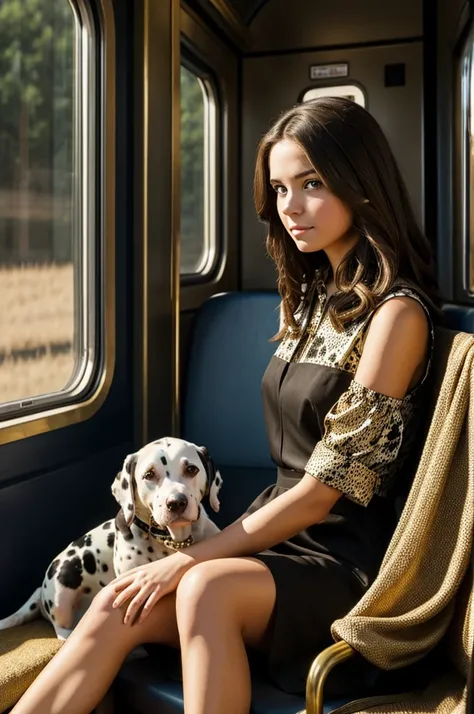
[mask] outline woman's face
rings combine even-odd
[[[338,262],[343,256],[359,239],[350,231],[353,221],[352,213],[345,204],[330,192],[323,184],[300,145],[288,138],[275,144],[270,151],[269,158],[270,181],[277,194],[277,208],[279,216],[285,228],[301,252],[312,252],[324,250],[333,264]]]

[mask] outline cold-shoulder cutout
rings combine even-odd
[[[397,398],[402,398],[420,383],[426,374],[431,352],[430,325],[425,311],[419,301],[408,295],[391,295],[381,303],[373,313],[364,331],[362,342],[360,359],[355,374],[355,379],[378,392]]]

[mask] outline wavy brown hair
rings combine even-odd
[[[437,283],[433,256],[430,245],[418,226],[401,173],[383,132],[373,117],[364,109],[352,101],[341,97],[326,97],[297,105],[284,113],[262,139],[258,147],[254,183],[254,199],[259,218],[268,224],[267,249],[276,264],[278,275],[278,288],[282,298],[283,326],[275,339],[283,337],[289,325],[298,335],[299,327],[294,317],[303,297],[302,285],[311,283],[318,269],[325,283],[331,279],[332,270],[325,252],[301,253],[279,219],[276,203],[276,194],[269,181],[269,154],[275,144],[284,139],[291,139],[300,145],[328,190],[343,202],[353,214],[353,230],[362,237],[338,265],[334,278],[338,293],[331,302],[329,312],[333,325],[341,331],[346,324],[367,314],[374,309],[396,280],[402,280],[423,294],[434,317],[440,315]]]

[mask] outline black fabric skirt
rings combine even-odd
[[[268,639],[266,643],[266,655],[258,657],[260,666],[264,666],[273,682],[280,688],[292,694],[303,694],[310,665],[317,654],[334,642],[330,633],[331,624],[349,612],[368,588],[368,579],[354,568],[340,562],[324,549],[319,542],[314,541],[313,530],[309,528],[291,539],[253,557],[263,562],[270,569],[276,585],[276,601]],[[270,487],[260,494],[247,510],[248,514],[254,512],[287,490],[287,486],[292,486],[295,482],[287,482],[280,474],[278,484]]]

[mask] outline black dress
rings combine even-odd
[[[297,319],[305,329],[300,339],[293,339],[291,333],[281,342],[266,371],[262,385],[265,415],[272,457],[278,467],[277,483],[267,488],[247,510],[250,514],[292,486],[307,472],[319,480],[340,490],[343,494],[324,521],[311,526],[294,537],[256,556],[268,566],[275,580],[277,596],[272,622],[267,663],[268,673],[278,686],[291,693],[303,693],[309,667],[316,654],[331,643],[330,627],[333,621],[345,615],[362,596],[375,577],[396,523],[394,500],[409,486],[413,473],[410,463],[421,426],[419,409],[431,361],[431,356],[422,381],[402,399],[395,399],[366,388],[354,380],[372,314],[352,324],[343,333],[337,331],[330,322],[324,285],[318,277],[303,299]],[[431,329],[430,356],[433,344],[433,325],[423,297],[408,286],[396,284],[383,300],[402,295],[415,299],[424,307]]]

